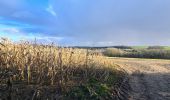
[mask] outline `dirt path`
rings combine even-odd
[[[132,89],[131,95],[129,100],[170,100],[170,60],[161,60],[143,59],[125,58],[113,58],[116,64],[120,65],[121,67],[127,71],[130,75],[130,85]]]

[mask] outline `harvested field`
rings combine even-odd
[[[168,60],[163,60],[145,59],[127,58],[112,58],[116,64],[120,65],[122,68],[128,72],[130,77],[129,82],[132,90],[131,93],[129,100],[170,100],[170,61]]]

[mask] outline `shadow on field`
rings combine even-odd
[[[142,73],[137,71],[135,72],[131,75],[130,83],[132,91],[132,97],[131,95],[132,100],[170,100],[170,73]]]

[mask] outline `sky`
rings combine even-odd
[[[40,42],[45,43],[49,43],[53,42],[60,45],[64,45],[89,46],[102,46],[125,45],[170,45],[170,0],[0,0],[0,37],[8,37],[14,41],[25,40],[34,40],[35,38]]]

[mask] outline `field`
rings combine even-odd
[[[165,46],[164,49],[166,50],[170,50],[170,46]]]
[[[162,60],[165,59],[169,59],[169,53],[168,47],[164,48],[160,47],[133,47],[124,49],[112,48],[97,49],[95,48],[91,49],[87,48],[69,48],[58,46],[53,45],[55,44],[45,45],[39,44],[23,41],[19,43],[14,43],[8,40],[2,38],[0,44],[0,100],[17,100],[15,99],[22,100],[55,100],[53,99],[62,100],[129,100],[138,100],[139,98],[142,100],[169,100],[170,94],[170,87],[169,83],[170,71],[170,64],[169,60]],[[130,58],[123,58],[126,57],[132,57]],[[104,54],[108,56],[104,56]]]
[[[53,44],[49,45],[39,45],[35,43],[31,43],[23,41],[19,43],[14,43],[6,39],[2,39],[0,43],[0,99],[17,100],[48,100],[46,99],[53,100],[55,99],[60,100],[67,99],[65,100],[79,99],[83,100],[86,99],[91,100],[116,99],[120,98],[119,89],[123,82],[124,81],[125,73],[118,65],[114,64],[112,60],[105,57],[100,53],[96,53],[94,50],[69,48],[59,47]]]
[[[116,57],[118,58],[109,58],[115,61],[114,62],[118,64],[129,73],[130,77],[129,79],[130,87],[132,88],[130,100],[170,100],[170,61],[168,60],[152,59],[134,58],[120,58]]]
[[[146,49],[150,46],[130,46],[134,49]],[[163,46],[164,48],[164,50],[170,50],[170,46]]]
[[[120,48],[108,48],[104,49],[104,50],[103,54],[110,57],[120,57],[135,58],[142,58],[157,59],[170,59],[170,50],[168,46],[137,46],[133,47],[135,46],[129,47],[125,46],[124,48],[123,46]]]
[[[133,49],[144,49],[148,48],[148,46],[132,46]]]
[[[170,56],[170,50],[168,46],[164,47],[156,46],[135,46],[137,47],[132,47],[126,48],[128,47],[122,48],[107,48],[103,53],[111,59],[125,70],[129,75],[129,83],[131,88],[131,92],[129,100],[170,100],[170,60],[169,62]]]

